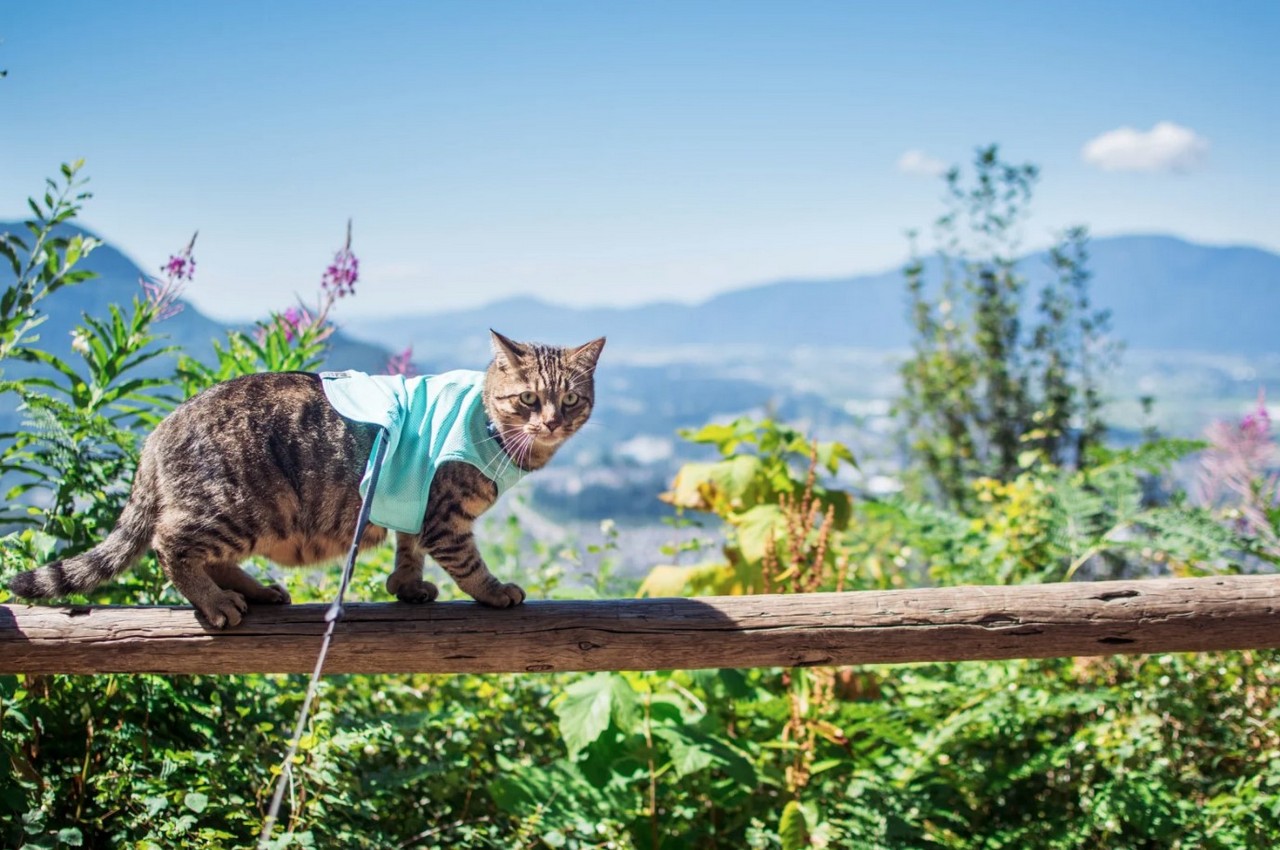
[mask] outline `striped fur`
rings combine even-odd
[[[110,535],[92,551],[16,575],[8,586],[19,597],[46,598],[87,591],[127,569],[150,547],[176,588],[217,628],[238,625],[249,603],[288,603],[289,595],[280,585],[263,586],[237,566],[246,557],[259,554],[288,567],[338,559],[351,543],[360,504],[359,484],[375,435],[375,427],[344,419],[327,403],[318,376],[305,373],[267,373],[239,378],[214,387],[181,404],[146,440],[130,499]],[[603,338],[573,349],[517,343],[494,332],[494,359],[486,374],[485,407],[508,461],[530,471],[545,465],[563,442],[586,423],[594,402],[593,372],[604,343]],[[437,597],[437,587],[423,579],[426,554],[436,560],[464,591],[485,604],[504,608],[524,601],[523,590],[494,578],[481,558],[472,535],[474,520],[495,503],[497,487],[482,472],[464,463],[445,463],[436,473],[420,535],[397,534],[396,566],[386,586],[402,602],[428,602]],[[388,532],[371,524],[361,539],[362,548],[383,542]]]

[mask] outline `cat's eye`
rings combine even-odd
[[[571,407],[577,404],[581,400],[577,393],[571,391],[564,394],[562,398],[562,405],[565,407]]]
[[[527,406],[534,406],[538,401],[538,394],[533,391],[525,391],[520,394],[519,398],[520,402]]]

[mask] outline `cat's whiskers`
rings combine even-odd
[[[490,436],[487,440],[498,440],[501,451],[492,457],[481,470],[483,474],[497,479],[501,477],[511,460],[514,444],[519,434],[504,434],[500,432]],[[497,471],[491,475],[490,468],[497,465]]]
[[[513,463],[521,468],[527,468],[527,463],[532,453],[532,448],[534,441],[534,435],[530,433],[526,433],[523,440],[516,446],[516,451],[512,459]]]
[[[498,467],[494,475],[501,477],[512,464],[529,472],[528,462],[532,457],[537,434],[529,431],[524,426],[514,425],[512,426],[495,426],[495,433],[487,439],[498,439],[503,452],[486,465],[485,473],[489,475],[489,468],[496,463]]]
[[[530,451],[535,435],[524,431],[517,438],[508,452],[499,469],[498,476],[503,475],[513,464],[521,469],[528,470],[525,462],[526,456]]]
[[[498,442],[501,448],[506,452],[508,448],[508,443],[523,430],[519,425],[510,426],[504,426],[497,424],[492,424],[493,432],[483,439],[477,442],[477,445],[483,445],[494,441]]]

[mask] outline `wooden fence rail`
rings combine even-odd
[[[501,612],[463,601],[414,606],[397,603],[350,604],[338,627],[325,669],[326,673],[475,673],[832,665],[1074,656],[1280,647],[1280,575],[1267,575],[1011,586],[980,586],[821,594],[585,601],[535,601]],[[314,663],[324,626],[322,604],[253,608],[239,628],[213,631],[187,607],[59,607],[0,605],[0,673],[249,673],[308,672]]]

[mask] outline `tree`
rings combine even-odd
[[[1021,231],[1039,174],[1035,165],[1005,163],[994,144],[976,151],[970,183],[957,167],[946,174],[946,211],[935,223],[936,263],[924,261],[916,249],[913,233],[913,258],[904,270],[915,331],[913,354],[902,366],[903,393],[896,410],[903,418],[915,484],[950,507],[966,511],[976,498],[970,484],[979,477],[1007,481],[1034,465],[1081,466],[1104,432],[1099,381],[1114,361],[1114,351],[1106,342],[1108,313],[1092,309],[1088,295],[1087,232],[1082,226],[1065,230],[1049,253],[1050,275],[1035,307],[1028,306],[1028,278],[1019,259]]]

